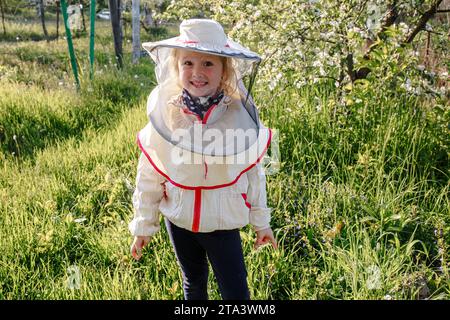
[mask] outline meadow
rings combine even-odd
[[[255,99],[264,123],[278,132],[280,167],[278,173],[267,176],[268,204],[272,209],[272,227],[279,243],[278,251],[268,247],[253,251],[254,231],[248,226],[241,230],[251,295],[255,299],[450,299],[449,251],[450,239],[448,101],[438,97],[426,99],[378,87],[347,108],[337,105],[338,93],[333,84],[322,83],[314,86],[288,87],[272,92],[262,87],[255,87]],[[121,71],[116,68],[109,21],[98,21],[94,80],[89,81],[88,62],[89,35],[82,34],[74,40],[81,76],[81,89],[77,92],[71,72],[66,42],[62,37],[48,42],[33,35],[42,33],[38,23],[26,28],[7,15],[7,34],[2,36],[0,46],[0,299],[182,299],[181,276],[165,228],[154,237],[139,261],[132,260],[129,250],[132,241],[127,226],[133,215],[131,200],[139,151],[135,141],[136,134],[147,122],[145,101],[155,83],[152,61],[146,56],[136,66],[130,63],[131,50],[130,33],[124,35],[125,66]],[[211,272],[209,285],[210,299],[221,299]],[[156,39],[150,35],[144,35],[142,41]],[[56,33],[53,24],[48,26],[50,34]]]

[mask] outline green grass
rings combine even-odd
[[[334,88],[325,84],[299,89],[291,87],[272,93],[258,87],[255,96],[264,123],[278,131],[281,159],[280,172],[267,177],[269,206],[273,208],[272,225],[279,243],[278,252],[266,247],[255,252],[252,248],[255,235],[249,226],[241,230],[252,299],[450,299],[449,259],[450,229],[448,155],[448,113],[444,101],[437,99],[423,100],[387,90],[376,90],[359,104],[340,106]],[[153,67],[148,58],[133,67],[129,62],[130,44],[125,41],[125,67],[122,72],[115,69],[108,24],[99,29],[94,82],[88,81],[88,38],[82,36],[74,41],[83,77],[80,92],[74,88],[65,41],[19,41],[0,46],[0,232],[0,299],[182,299],[181,276],[165,228],[153,238],[140,261],[134,261],[128,252],[132,239],[126,227],[133,215],[131,200],[139,151],[135,143],[135,135],[146,123],[145,100],[154,83]],[[70,288],[72,266],[77,267],[81,275],[80,287]],[[219,291],[211,273],[209,285],[210,299],[220,299]]]

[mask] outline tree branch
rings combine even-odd
[[[397,1],[393,1],[389,6],[381,24],[381,29],[377,35],[377,38],[382,38],[383,34],[387,29],[389,27],[394,24],[398,16],[397,5]],[[355,71],[353,68],[353,55],[351,54],[346,57],[347,63],[347,67],[348,71],[347,71],[351,78],[352,82],[359,79],[365,79],[371,70],[365,67],[359,69]],[[379,45],[371,45],[373,41],[369,38],[366,42],[366,51],[363,58],[369,61],[371,52]]]
[[[438,10],[439,5],[441,4],[442,0],[436,0],[428,10],[422,14],[417,25],[409,35],[405,39],[401,45],[405,45],[412,42],[417,34],[422,30],[424,30],[426,24],[435,14]],[[381,36],[386,29],[394,23],[398,16],[398,13],[396,9],[396,1],[394,1],[392,5],[390,5],[389,9],[383,21],[381,30],[377,37],[381,37]],[[361,68],[355,72],[354,80],[361,79],[365,79],[371,70],[367,68]],[[370,59],[370,54],[377,46],[375,45],[370,47],[364,55],[364,59]],[[351,61],[347,61],[348,68],[352,65]],[[352,74],[352,70],[348,70],[350,76]],[[347,57],[348,60],[352,57]]]
[[[383,33],[387,30],[388,27],[392,26],[395,22],[398,16],[397,5],[396,1],[394,1],[388,8],[388,10],[385,15],[382,22],[381,27],[381,29],[377,35],[377,38],[382,38]],[[366,53],[365,52],[365,57],[369,57],[367,56],[378,46],[376,45],[369,47]]]
[[[417,34],[421,31],[424,30],[426,24],[436,13],[439,6],[443,0],[436,0],[429,10],[424,13],[421,17],[417,25],[412,31],[406,38],[404,41],[405,44],[411,43],[414,39]]]

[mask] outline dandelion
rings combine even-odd
[[[138,75],[135,74],[134,77],[136,80],[138,77]]]
[[[16,141],[17,140],[17,136],[15,135],[13,135],[13,140]]]
[[[277,81],[273,80],[271,82],[270,80],[269,86],[269,90],[272,91],[273,91],[277,84]]]
[[[405,89],[409,92],[412,92],[414,90],[411,84],[411,80],[409,79],[407,79],[405,83],[400,86]]]
[[[403,31],[403,32],[407,32],[409,31],[409,27],[406,23],[402,22],[400,22],[399,25],[399,29]]]
[[[140,85],[142,87],[145,85],[141,82]]]
[[[68,276],[66,282],[67,288],[71,289],[72,290],[76,289],[80,289],[81,275],[79,268],[75,265],[74,265],[67,267],[67,272]]]
[[[74,222],[77,223],[81,223],[87,220],[87,218],[83,217],[81,218],[74,219]]]
[[[392,300],[393,299],[391,295],[388,294],[384,296],[383,299],[386,300]]]

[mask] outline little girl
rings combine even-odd
[[[265,176],[260,162],[270,143],[271,131],[260,123],[257,111],[249,93],[241,79],[248,75],[253,80],[261,57],[226,37],[220,24],[212,20],[202,19],[192,19],[181,22],[179,37],[143,45],[155,62],[158,85],[149,96],[147,108],[150,123],[138,133],[137,142],[142,152],[137,166],[136,188],[133,196],[134,218],[128,226],[134,238],[130,253],[136,260],[140,259],[142,250],[159,229],[159,211],[164,215],[167,230],[182,272],[185,299],[207,299],[208,259],[212,267],[223,299],[250,299],[239,229],[250,223],[256,232],[255,248],[267,243],[277,246],[270,224],[270,210],[267,206]]]

